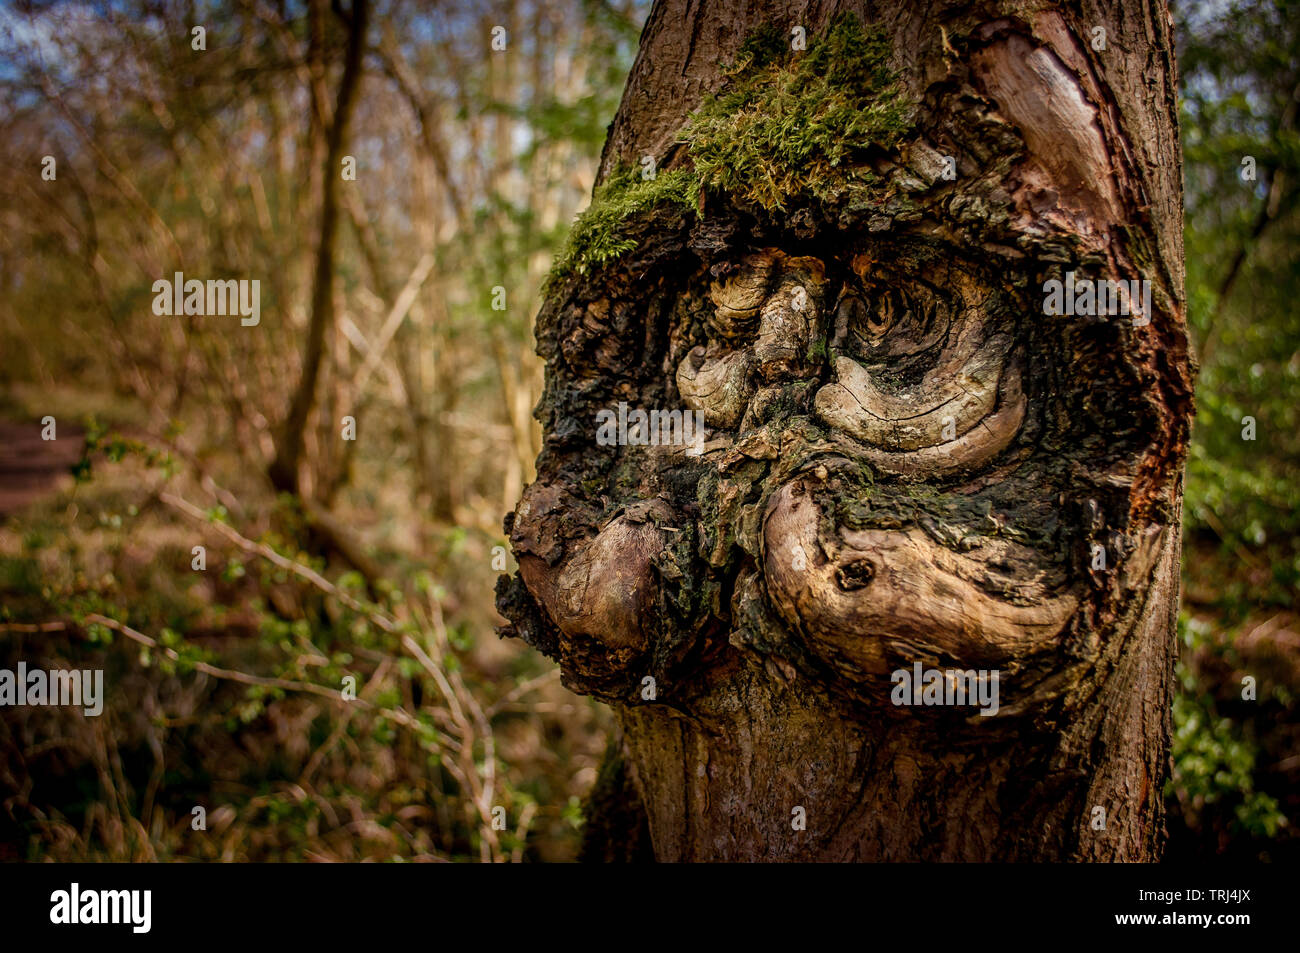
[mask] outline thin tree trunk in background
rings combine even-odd
[[[316,399],[316,390],[323,360],[327,333],[334,325],[334,272],[338,217],[338,191],[341,181],[341,162],[346,143],[348,128],[361,79],[368,13],[368,0],[354,0],[348,22],[348,41],[343,70],[329,132],[325,163],[321,173],[321,215],[311,303],[311,314],[300,377],[280,433],[276,456],[269,469],[270,480],[278,491],[298,494],[300,486],[300,469],[308,420]]]
[[[794,26],[806,30],[809,52],[841,13],[878,28],[910,110],[894,145],[864,147],[843,161],[869,173],[858,187],[812,182],[832,195],[787,194],[780,210],[714,185],[693,209],[665,202],[623,224],[633,249],[609,265],[559,277],[536,323],[547,374],[538,476],[506,523],[521,572],[498,588],[509,630],[561,662],[566,685],[612,704],[623,730],[591,801],[592,857],[641,857],[646,830],[656,859],[985,860],[1152,860],[1160,856],[1171,722],[1183,470],[1192,405],[1183,280],[1181,171],[1171,24],[1163,1],[1005,4],[876,5],[850,0],[803,2],[658,0],[602,154],[601,180],[652,156],[661,175],[692,170],[697,157],[678,133],[763,26],[788,47]],[[597,439],[598,413],[699,409],[708,427],[703,451]],[[1148,281],[1151,305],[1144,315],[1047,313],[1047,281]],[[998,689],[996,704],[931,706],[898,690],[917,668],[927,673],[971,672],[970,691]],[[808,117],[781,116],[794,140]],[[755,171],[732,162],[724,170],[739,180]],[[781,69],[797,70],[799,52],[785,51]]]
[[[431,255],[426,254],[399,293],[403,300],[397,327],[392,334],[393,355],[401,382],[416,473],[416,492],[424,497],[426,505],[434,499],[436,479],[430,440],[432,423],[424,409],[424,390],[420,377],[418,356],[408,313],[415,296],[425,284],[433,264]],[[399,294],[386,272],[370,220],[359,198],[350,194],[346,203],[360,249],[369,269],[376,292],[389,311],[389,320],[398,313],[393,311],[399,300]],[[371,343],[380,351],[366,360],[368,366],[380,361],[385,340],[382,335]],[[354,381],[356,390],[364,389],[365,379]]]

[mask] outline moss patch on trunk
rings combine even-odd
[[[589,208],[579,217],[548,279],[548,289],[564,277],[590,274],[637,247],[633,226],[674,205],[683,212],[696,212],[701,191],[730,197],[736,204],[773,213],[787,211],[792,204],[834,200],[852,187],[855,193],[878,182],[864,161],[869,149],[892,150],[910,129],[911,106],[888,63],[891,46],[881,30],[864,27],[853,14],[837,16],[825,33],[810,39],[807,50],[791,50],[788,39],[776,26],[759,29],[746,41],[720,92],[706,97],[679,134],[678,141],[686,144],[690,165],[645,178],[639,169],[620,168],[596,190]]]
[[[557,258],[548,281],[572,274],[584,275],[614,260],[637,246],[626,225],[642,215],[669,205],[677,205],[688,211],[695,210],[698,200],[699,178],[690,170],[682,169],[659,173],[653,178],[643,178],[639,169],[623,169],[617,171],[596,189],[591,203],[571,229],[564,248]]]
[[[882,31],[865,28],[853,15],[841,15],[824,35],[813,39],[805,52],[790,49],[786,36],[771,27],[749,38],[736,64],[727,70],[728,82],[718,94],[706,98],[678,138],[687,143],[701,187],[732,195],[770,211],[784,211],[793,198],[832,198],[852,179],[875,179],[871,172],[854,164],[870,148],[892,149],[908,130],[909,105],[888,64],[890,46]]]

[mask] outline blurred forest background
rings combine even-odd
[[[69,708],[7,708],[0,717],[0,860],[568,860],[579,855],[583,797],[598,773],[610,719],[602,707],[562,689],[554,665],[521,643],[495,638],[494,581],[511,569],[500,524],[531,475],[540,435],[531,415],[542,381],[530,330],[549,263],[590,195],[597,158],[633,58],[648,0],[376,1],[367,24],[322,0],[107,1],[95,3],[31,2],[0,8],[0,668],[105,668],[106,710],[96,719]],[[1300,9],[1274,2],[1177,3],[1186,162],[1188,302],[1202,368],[1185,508],[1184,604],[1170,816],[1170,858],[1300,859],[1300,615],[1300,252],[1300,132]],[[152,282],[180,271],[188,278],[261,280],[261,325],[245,328],[236,316],[154,316]],[[45,417],[55,418],[56,441],[40,439]]]

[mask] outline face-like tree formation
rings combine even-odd
[[[1146,857],[1156,848],[1165,757],[1183,457],[1191,406],[1179,255],[1151,214],[1154,187],[1177,189],[1130,147],[1135,120],[1080,24],[1048,11],[1027,18],[950,19],[914,51],[893,53],[910,120],[886,145],[869,141],[811,182],[793,181],[779,204],[701,178],[698,203],[630,203],[618,256],[606,265],[557,276],[536,327],[548,381],[539,414],[547,438],[537,474],[508,523],[520,573],[500,590],[510,629],[559,661],[568,685],[614,704],[625,728],[619,763],[660,857],[853,858]],[[622,405],[635,411],[700,410],[707,430],[702,448],[632,424],[615,447],[595,441],[596,412]],[[965,673],[969,690],[995,705],[900,704],[894,672]],[[797,96],[798,50],[715,80],[722,92],[754,75],[782,89],[773,109],[818,108]],[[690,174],[702,164],[686,135],[667,152],[658,175]],[[616,120],[610,141],[629,158],[664,139],[655,123],[639,138]],[[654,15],[641,54],[656,47]],[[1057,281],[1069,307],[1048,302]],[[919,29],[901,17],[893,36]]]

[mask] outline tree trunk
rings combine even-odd
[[[348,37],[344,63],[328,136],[325,164],[321,181],[320,223],[311,302],[311,315],[300,375],[277,441],[276,454],[267,471],[275,490],[296,494],[300,491],[300,469],[308,421],[316,401],[317,386],[325,354],[326,336],[335,326],[334,283],[342,157],[361,79],[370,0],[355,0],[347,17]],[[323,29],[324,8],[322,3],[313,10],[317,29]]]
[[[1192,403],[1183,284],[1181,181],[1170,21],[1163,3],[873,5],[855,2],[658,0],[605,148],[596,196],[553,272],[536,330],[547,373],[537,478],[506,522],[521,571],[498,589],[508,629],[561,662],[566,684],[614,706],[623,732],[591,805],[600,839],[590,857],[636,857],[646,824],[657,860],[1156,860],[1161,849],[1177,610],[1182,477]],[[704,438],[691,435],[638,412],[700,411]]]

